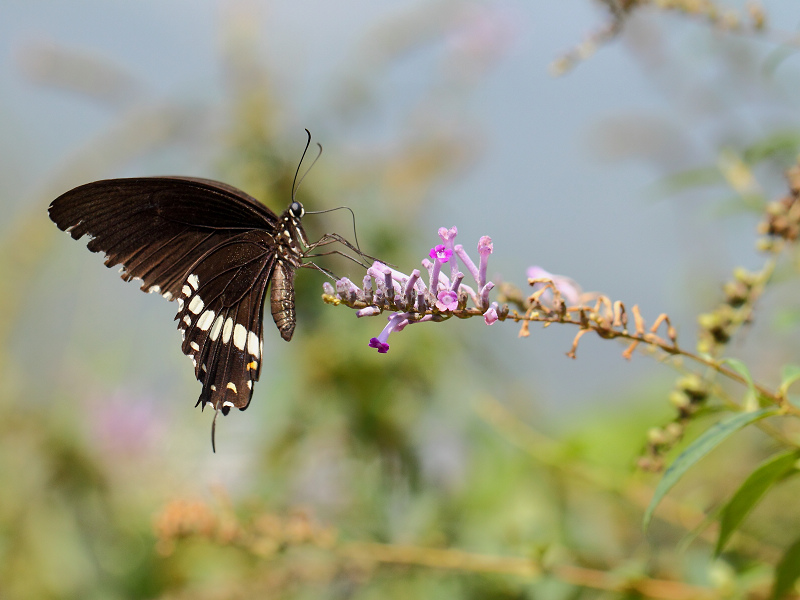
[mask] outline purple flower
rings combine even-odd
[[[346,297],[351,301],[357,300],[361,291],[352,281],[345,277],[336,281],[336,292],[340,298]]]
[[[458,295],[455,291],[449,290],[442,290],[438,292],[436,306],[439,310],[444,312],[456,310],[458,306]]]
[[[454,251],[443,244],[439,244],[432,248],[429,255],[433,260],[430,282],[430,287],[434,292],[439,286],[441,265],[449,261]],[[453,261],[452,265],[455,270],[457,268],[456,261]],[[448,231],[441,227],[440,231]]]
[[[430,259],[437,260],[441,263],[447,263],[452,256],[453,250],[448,248],[443,244],[439,244],[432,248],[429,253]]]
[[[568,306],[575,306],[580,304],[582,293],[581,287],[572,279],[568,277],[560,275],[553,274],[536,265],[528,268],[526,276],[530,279],[548,279],[552,281],[556,288],[560,293]],[[541,289],[544,283],[538,283],[534,285],[534,290]],[[552,293],[548,291],[543,294],[543,296],[551,297]]]
[[[391,269],[379,261],[375,261],[372,266],[368,269],[367,273],[375,279],[378,289],[383,291],[389,298],[393,297],[395,291],[394,282]]]
[[[379,353],[387,353],[389,349],[389,343],[381,342],[379,338],[372,337],[369,342],[369,347],[377,348]]]
[[[455,226],[449,229],[442,227],[438,229],[438,234],[442,241],[445,248],[451,252],[448,256],[452,256],[452,252],[454,249],[454,241],[457,235],[457,229]],[[451,277],[453,277],[458,269],[457,262],[455,260],[451,262]]]
[[[480,291],[480,307],[482,308],[488,305],[489,292],[494,288],[494,283],[489,280],[483,287]]]
[[[457,235],[457,229],[455,226],[449,229],[442,227],[438,229],[438,234],[447,248],[452,249],[453,247],[453,241]]]
[[[456,227],[442,228],[437,231],[442,243],[436,245],[429,251],[429,258],[422,259],[422,264],[429,274],[429,286],[420,277],[420,272],[417,268],[409,275],[399,272],[376,260],[368,269],[361,288],[346,278],[337,281],[335,291],[339,300],[349,306],[357,309],[357,317],[373,316],[388,309],[394,311],[381,333],[369,341],[369,346],[381,353],[387,353],[389,349],[388,337],[392,332],[400,331],[409,324],[446,319],[459,311],[460,301],[470,302],[483,313],[486,324],[491,324],[499,320],[497,303],[489,304],[489,293],[495,285],[486,278],[488,258],[493,249],[492,240],[487,236],[481,237],[477,248],[480,256],[479,267],[475,264],[460,245],[453,244],[458,232]],[[469,273],[478,284],[477,291],[463,282],[464,274],[459,269],[459,259],[464,264],[464,272]],[[450,263],[450,277],[441,271],[444,263]],[[329,296],[332,290],[329,284],[324,289]],[[476,313],[467,311],[464,316]]]
[[[478,281],[478,287],[483,288],[486,284],[486,278],[488,259],[493,250],[493,246],[491,238],[488,236],[482,236],[479,241],[478,246],[478,250],[480,257],[480,261]]]
[[[351,281],[345,277],[336,281],[336,289],[337,293],[341,294],[346,292],[355,294],[359,291],[358,287]]]
[[[461,244],[454,246],[454,251],[461,260],[467,269],[475,280],[477,282],[479,278],[478,268],[474,264],[470,257],[466,252]]]
[[[498,306],[497,302],[492,302],[490,307],[483,315],[485,321],[487,325],[491,325],[498,320],[498,316],[497,311]]]
[[[393,331],[399,331],[403,329],[408,322],[407,315],[406,313],[395,313],[389,317],[389,321],[377,338],[375,337],[371,338],[369,342],[369,347],[376,348],[379,353],[387,353],[389,349],[389,345],[387,341],[389,334]]]

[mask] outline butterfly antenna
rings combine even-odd
[[[295,201],[296,194],[302,182],[321,156],[322,152],[322,148],[321,144],[317,143],[319,151],[317,156],[309,167],[298,181],[298,175],[303,161],[311,142],[311,135],[309,130],[305,129],[308,136],[307,143],[297,167],[292,188],[292,201]]]
[[[219,404],[215,410],[215,414],[212,423],[211,436],[212,446],[212,450],[215,454],[216,451],[215,446],[215,430],[217,418],[220,411]]]
[[[307,143],[301,156],[301,158],[298,164],[293,181],[292,190],[292,200],[294,200],[297,188],[297,180],[300,168],[311,142],[311,135],[309,130],[305,129],[307,136]]]

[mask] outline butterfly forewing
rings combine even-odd
[[[277,227],[278,220],[275,214],[246,194],[227,185],[200,179],[159,177],[99,181],[75,188],[56,199],[50,206],[50,216],[60,229],[68,231],[75,240],[87,234],[92,238],[88,244],[89,250],[106,253],[106,266],[123,265],[122,276],[126,281],[136,278],[143,279],[142,290],[163,293],[168,299],[177,298],[189,269],[198,258],[222,242],[246,230],[261,229],[272,231]]]

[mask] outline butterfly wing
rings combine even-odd
[[[179,310],[176,319],[184,337],[183,351],[192,357],[197,378],[204,386],[197,403],[219,408],[226,414],[233,407],[244,410],[250,402],[254,382],[259,378],[262,347],[262,324],[264,296],[276,262],[273,236],[260,230],[241,234],[218,245],[199,259],[191,268],[178,300]]]
[[[259,379],[264,295],[274,268],[278,218],[266,207],[240,190],[222,183],[203,179],[159,177],[106,180],[83,185],[60,196],[50,206],[49,213],[52,220],[75,239],[90,235],[88,248],[94,252],[105,252],[107,267],[122,264],[122,279],[141,278],[143,291],[160,293],[169,300],[177,300],[179,308],[176,318],[184,335],[183,350],[194,361],[196,378],[204,385],[198,403],[209,403],[226,414],[231,407],[246,408],[252,395],[253,382]]]
[[[260,229],[273,233],[279,220],[274,213],[244,192],[222,183],[201,179],[168,177],[105,180],[83,185],[64,194],[52,202],[49,209],[50,216],[60,229],[69,232],[75,240],[87,234],[91,237],[87,247],[94,252],[105,252],[107,267],[122,264],[121,275],[127,282],[137,277],[143,281],[141,290],[160,293],[170,300],[178,297],[190,267],[202,256],[221,243],[247,230]]]

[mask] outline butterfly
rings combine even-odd
[[[283,340],[290,341],[296,324],[294,284],[295,270],[308,265],[326,271],[313,263],[303,263],[313,249],[336,240],[355,249],[337,234],[329,234],[311,245],[301,224],[305,211],[303,205],[294,199],[295,184],[290,205],[280,216],[243,191],[219,181],[186,177],[144,177],[96,181],[77,187],[56,198],[49,207],[49,215],[56,225],[76,239],[89,235],[88,250],[104,253],[106,267],[120,265],[123,281],[142,280],[141,290],[159,294],[179,307],[175,319],[182,334],[182,351],[190,357],[202,389],[197,404],[227,415],[231,408],[246,409],[252,398],[254,383],[259,379],[263,358],[263,310],[268,288],[271,314]],[[214,443],[216,415],[212,429],[212,448]]]

